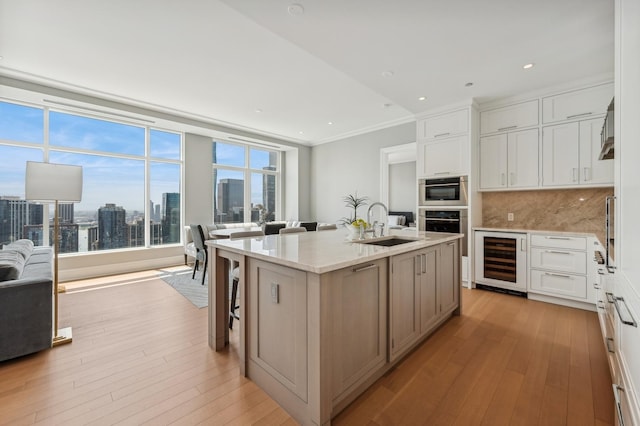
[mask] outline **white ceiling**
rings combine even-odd
[[[481,102],[589,78],[613,75],[613,0],[143,0],[0,0],[0,74],[170,111],[303,144],[318,144],[388,125],[410,121],[424,111],[473,98]],[[287,13],[293,2],[303,7],[303,14]],[[523,64],[533,62],[536,67],[523,71]]]

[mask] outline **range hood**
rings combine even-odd
[[[599,156],[599,160],[606,160],[614,158],[614,100],[613,98],[608,107],[607,112],[603,126],[601,134],[601,151]]]

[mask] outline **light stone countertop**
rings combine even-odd
[[[473,227],[472,230],[475,231],[503,232],[521,233],[536,234],[549,234],[561,236],[567,236],[590,237],[597,238],[596,234],[584,232],[566,231],[537,230],[528,229],[510,228],[501,228],[483,227]]]
[[[223,249],[255,258],[309,272],[320,274],[407,252],[432,246],[462,238],[462,234],[439,233],[418,231],[414,228],[394,229],[386,233],[385,237],[375,239],[385,239],[391,236],[401,237],[416,240],[411,242],[389,247],[370,244],[364,244],[350,240],[348,231],[343,228],[333,230],[276,235],[233,240],[207,240],[206,244],[213,248]],[[368,241],[375,240],[367,236]]]

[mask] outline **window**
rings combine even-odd
[[[0,243],[26,237],[41,245],[52,241],[52,229],[53,207],[30,203],[24,199],[24,178],[26,161],[46,161],[54,163],[79,165],[83,167],[83,197],[80,203],[58,206],[61,229],[60,253],[68,253],[152,246],[179,243],[181,238],[181,210],[182,138],[181,134],[130,124],[88,117],[77,114],[29,107],[0,101],[0,158]],[[37,142],[43,146],[36,149]]]
[[[275,151],[260,150],[251,147],[213,141],[214,223],[260,222],[274,220],[279,216],[279,167],[279,153]]]

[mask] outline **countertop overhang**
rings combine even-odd
[[[349,238],[347,229],[341,228],[334,230],[265,236],[234,240],[207,240],[206,244],[212,248],[224,250],[313,273],[321,274],[412,251],[463,238],[462,234],[439,233],[418,231],[412,228],[389,231],[384,238],[391,236],[416,240],[390,247],[362,243]],[[376,240],[368,236],[365,241]]]

